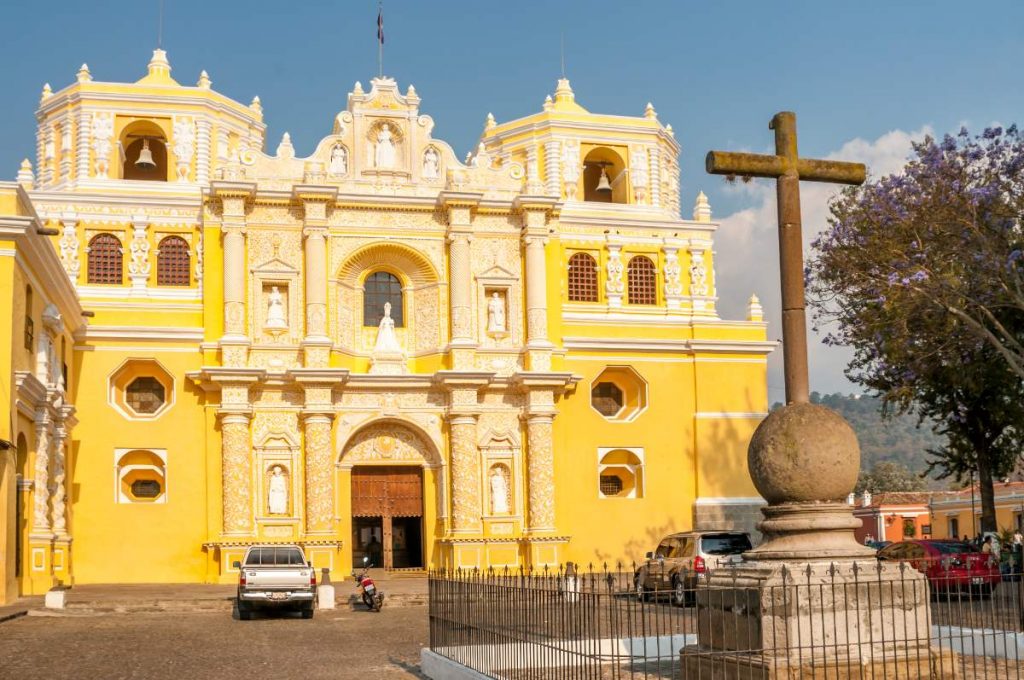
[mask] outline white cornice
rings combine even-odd
[[[760,420],[768,416],[767,412],[695,412],[694,417],[699,420],[718,420],[722,419],[755,420]]]
[[[768,504],[763,498],[759,497],[699,497],[695,499],[694,504],[700,506],[760,506]]]
[[[204,339],[204,329],[200,327],[146,327],[124,326],[89,326],[80,330],[75,336],[76,340],[94,341],[99,340],[199,342]]]
[[[767,355],[777,346],[776,342],[750,341],[698,340],[682,339],[566,337],[565,337],[562,343],[568,350],[587,351],[624,351],[668,352],[681,354],[706,353],[721,353]]]

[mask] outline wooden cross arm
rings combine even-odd
[[[775,178],[785,175],[790,169],[790,162],[785,156],[719,151],[710,151],[706,158],[706,169],[709,174]],[[805,159],[797,159],[795,168],[800,180],[838,183],[856,185],[862,184],[866,178],[866,168],[865,164],[837,161]]]

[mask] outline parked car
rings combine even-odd
[[[878,552],[877,559],[887,561],[906,561],[926,576],[933,592],[938,595],[948,595],[954,593],[975,593],[988,597],[1001,581],[998,564],[993,556],[979,551],[971,545],[959,541],[941,540],[907,540],[891,544]]]
[[[634,582],[636,595],[641,601],[652,595],[671,594],[672,602],[678,606],[684,606],[693,602],[698,579],[710,569],[726,566],[742,561],[741,554],[753,548],[749,534],[737,531],[697,531],[673,534],[663,539],[655,551],[646,553],[645,561],[636,568]]]
[[[232,565],[240,571],[237,592],[237,607],[240,620],[250,620],[253,610],[256,606],[287,607],[300,611],[303,618],[313,618],[316,589],[316,573],[300,547],[295,545],[253,545],[246,552],[243,560]]]

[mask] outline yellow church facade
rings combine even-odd
[[[766,356],[773,348],[755,297],[744,320],[721,320],[716,310],[712,214],[703,193],[695,198],[692,218],[681,219],[677,140],[650,105],[637,117],[594,114],[582,107],[564,78],[535,115],[498,124],[489,114],[477,148],[463,161],[438,138],[415,90],[386,77],[355,86],[312,153],[299,157],[287,135],[269,152],[261,103],[240,104],[216,92],[204,71],[195,86],[179,85],[159,49],[138,83],[101,83],[83,66],[75,82],[54,93],[48,85],[39,104],[36,162],[24,161],[15,181],[0,184],[0,317],[14,320],[0,339],[0,395],[12,417],[0,425],[0,572],[4,601],[66,582],[233,582],[232,562],[253,542],[299,543],[317,566],[346,571],[365,557],[388,569],[537,566],[638,559],[665,533],[697,527],[752,527],[760,501],[746,472],[746,444],[766,410]]]

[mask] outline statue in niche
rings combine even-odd
[[[329,174],[334,175],[345,175],[347,172],[347,150],[342,146],[338,145],[333,148],[331,152],[329,167]]]
[[[440,157],[436,150],[432,147],[428,147],[423,158],[422,177],[425,179],[437,179],[439,176],[439,171]]]
[[[509,514],[510,510],[509,493],[509,485],[505,469],[502,465],[495,465],[491,470],[490,480],[492,515]]]
[[[387,301],[384,305],[384,315],[379,324],[374,353],[383,355],[396,354],[402,354],[402,349],[395,332],[395,326],[394,321],[391,316],[391,303]]]
[[[499,292],[493,292],[491,297],[488,301],[487,310],[487,331],[490,333],[503,333],[507,331],[506,324],[505,304],[503,298]]]
[[[273,286],[268,297],[268,306],[265,329],[271,332],[280,332],[286,330],[288,325],[285,313],[283,298],[277,286]]]
[[[386,169],[394,167],[395,163],[395,147],[392,139],[393,135],[390,126],[385,122],[381,127],[377,137],[375,152],[375,167],[381,169]]]
[[[269,514],[274,515],[286,515],[288,511],[288,497],[287,478],[284,474],[281,465],[274,465],[269,481],[268,488],[268,504]]]

